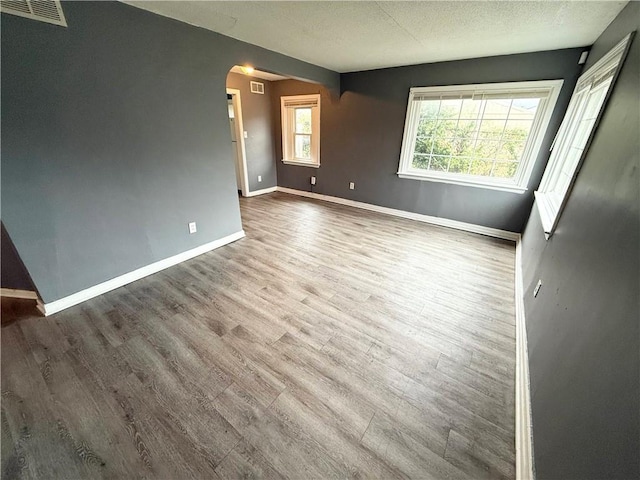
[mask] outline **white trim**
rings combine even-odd
[[[477,225],[439,217],[432,216],[385,207],[347,199],[320,194],[312,192],[304,191],[278,186],[277,191],[290,194],[321,200],[362,209],[436,225],[508,240],[516,242],[520,235],[518,233]]]
[[[458,178],[444,177],[441,178],[435,175],[429,175],[413,173],[406,173],[396,172],[399,178],[423,181],[428,181],[460,185],[493,190],[504,191],[512,193],[522,194],[528,190],[526,187],[522,187],[511,183],[483,183],[477,181],[477,177],[469,176],[467,177],[462,175]]]
[[[282,159],[282,161],[284,164],[300,166],[316,168],[320,168],[320,164],[299,161]]]
[[[516,480],[531,480],[535,479],[534,472],[533,445],[532,436],[532,423],[530,401],[530,383],[526,327],[523,292],[522,265],[522,254],[521,239],[516,240],[515,269],[515,301],[516,323],[516,396],[515,400],[516,416]]]
[[[281,96],[281,119],[283,163],[288,164],[319,168],[320,164],[320,118],[321,98],[321,94],[306,94],[308,95],[285,96]],[[295,121],[294,117],[296,107],[303,108],[311,108],[311,119],[310,160],[303,158],[295,157]]]
[[[525,192],[532,172],[537,159],[564,80],[542,80],[537,81],[455,85],[411,88],[409,94],[398,171],[399,177],[427,181],[432,181],[520,193]],[[493,177],[415,169],[412,166],[419,120],[419,101],[426,99],[440,99],[444,96],[453,95],[458,98],[465,97],[471,98],[498,95],[514,97],[525,94],[536,95],[541,99],[526,142],[524,151],[513,178],[501,180]]]
[[[537,207],[546,238],[549,239],[555,230],[569,198],[578,174],[586,157],[613,88],[626,57],[633,34],[629,33],[605,55],[579,77],[560,127],[552,145],[552,152],[535,195]],[[598,101],[597,95],[606,89],[598,107],[597,113],[585,136],[579,131],[590,101],[594,98]],[[581,149],[580,155],[572,158],[568,152],[573,149]],[[579,143],[574,143],[577,138],[581,139]]]
[[[271,193],[277,191],[277,186],[273,186],[275,187],[264,188],[266,189],[257,190],[249,192],[249,193],[245,196],[250,197]]]
[[[245,145],[242,108],[240,90],[231,88],[227,88],[225,93],[232,95],[232,99],[234,111],[236,130],[236,147],[238,151],[234,160],[234,164],[239,152],[241,160],[241,191],[243,196],[245,197],[249,196],[249,187],[248,172],[246,154],[246,145]]]
[[[200,255],[245,237],[245,232],[242,230],[235,233],[165,259],[140,268],[60,299],[43,305],[43,312],[46,316],[50,315],[125,285]]]
[[[38,300],[39,297],[35,291],[22,290],[16,289],[4,288],[0,288],[0,297],[14,298],[21,299]]]

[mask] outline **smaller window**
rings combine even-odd
[[[601,59],[584,73],[578,80],[561,126],[552,147],[552,152],[539,188],[535,193],[537,207],[545,234],[547,238],[553,233],[578,171],[585,155],[607,99],[625,55],[630,37],[630,34]]]
[[[312,95],[290,96],[281,97],[282,136],[283,148],[283,163],[290,164],[316,167],[320,167],[320,94]]]
[[[563,81],[555,80],[510,83],[411,88],[409,98],[398,175],[403,178],[443,182],[523,193],[527,189],[527,185]]]

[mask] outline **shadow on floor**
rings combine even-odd
[[[4,297],[0,298],[1,306],[0,312],[1,326],[4,327],[22,319],[34,317],[43,317],[42,313],[37,308],[35,300],[9,298]]]

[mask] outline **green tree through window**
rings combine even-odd
[[[413,169],[505,178],[513,178],[521,160],[537,109],[539,98],[525,99],[475,99],[425,100],[421,101],[412,166]]]

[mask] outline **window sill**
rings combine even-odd
[[[489,183],[481,182],[472,178],[455,178],[433,176],[420,174],[399,172],[397,174],[400,178],[424,181],[429,181],[459,185],[487,189],[502,191],[513,193],[522,194],[527,191],[527,187],[522,187],[514,184],[498,183]]]
[[[284,164],[302,166],[315,168],[319,168],[320,164],[306,162],[294,160],[289,160],[283,159],[282,161]]]
[[[548,240],[554,231],[557,223],[557,216],[556,209],[551,200],[549,195],[545,194],[544,192],[536,191],[534,193],[537,207],[546,239]]]

